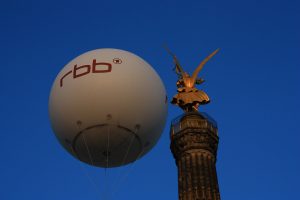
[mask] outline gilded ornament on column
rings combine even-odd
[[[204,81],[204,79],[198,77],[199,72],[201,71],[203,67],[219,50],[219,49],[216,50],[204,59],[193,72],[192,76],[191,76],[185,71],[184,71],[177,58],[172,52],[167,49],[167,51],[172,55],[175,66],[175,71],[178,76],[178,79],[176,84],[177,86],[177,94],[173,96],[171,103],[176,105],[178,106],[186,112],[194,111],[198,111],[199,106],[202,105],[206,104],[210,102],[210,100],[208,96],[204,91],[200,90],[197,89],[195,85],[198,84],[202,84]]]

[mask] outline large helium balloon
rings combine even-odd
[[[163,130],[165,124],[167,113],[167,100],[165,88],[159,76],[149,64],[141,58],[127,51],[115,49],[99,49],[87,52],[77,57],[70,62],[61,70],[53,84],[49,100],[49,107],[50,119],[54,133],[63,147],[74,156],[84,162],[96,166],[107,168],[121,166],[132,162],[140,158],[148,152],[157,142]]]

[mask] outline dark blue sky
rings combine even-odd
[[[170,99],[176,92],[176,77],[172,70],[172,60],[163,48],[166,43],[178,57],[186,70],[191,72],[205,56],[217,48],[222,49],[204,68],[200,75],[207,81],[202,86],[212,100],[210,104],[201,109],[213,116],[218,123],[220,140],[217,165],[221,196],[223,200],[278,200],[299,198],[300,161],[299,156],[300,151],[299,144],[300,136],[299,119],[300,93],[299,89],[300,61],[299,55],[300,49],[300,2],[291,0],[251,0],[240,1],[236,0],[192,1],[100,1],[19,1],[12,0],[0,2],[0,53],[1,63],[0,84],[1,96],[0,101],[1,137],[0,154],[1,158],[0,171],[0,200],[29,199],[57,200],[64,199],[82,200],[93,199],[104,199],[106,192],[115,194],[114,199],[177,199],[177,175],[175,163],[169,149],[169,132],[170,120],[181,113],[180,109],[170,105],[168,120],[163,135],[155,148],[146,156],[134,164],[132,168],[125,168],[125,176],[117,188],[113,178],[119,171],[107,171],[108,175],[105,180],[104,170],[82,165],[65,151],[56,140],[50,126],[48,115],[48,99],[51,86],[59,70],[73,58],[89,50],[108,47],[128,50],[142,57],[152,65],[164,81]]]

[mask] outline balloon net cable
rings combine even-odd
[[[130,150],[132,146],[135,136],[133,133],[130,140],[130,142],[127,149],[125,154],[122,160],[121,166],[123,166],[128,156]],[[117,186],[120,184],[120,181],[122,177],[122,175],[126,169],[124,166],[120,171],[117,177],[118,177],[115,181],[114,185]],[[137,134],[137,131],[136,132]]]
[[[106,168],[108,168],[109,164],[109,157],[110,151],[109,153],[110,143],[110,126],[108,126],[107,138],[107,142],[106,157]]]
[[[98,197],[99,195],[99,199],[103,199],[102,198],[101,192],[97,184],[96,183],[85,168],[84,167],[82,162],[78,162],[80,168],[83,173],[91,183],[93,186],[97,194]],[[89,148],[86,141],[85,136],[85,134],[83,134],[83,137],[86,148],[89,154],[89,157],[91,161],[92,164],[93,162],[92,157],[90,153],[89,152]],[[76,154],[73,148],[71,148],[73,155],[77,155]],[[80,131],[80,124],[78,124],[79,127],[78,127]]]
[[[109,125],[108,127],[107,136],[107,146],[105,154],[106,152],[106,166],[104,170],[105,174],[105,184],[106,188],[105,190],[106,196],[105,194],[106,198],[104,199],[109,199],[109,185],[108,181],[109,179],[107,170],[109,165],[109,157],[110,151],[109,153],[110,147],[110,133],[111,129]]]
[[[83,132],[83,137],[84,143],[88,153],[90,161],[93,166],[95,166],[94,163],[92,156],[90,152],[90,150],[87,144],[86,137],[85,136],[85,132]]]

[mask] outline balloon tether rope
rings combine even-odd
[[[138,133],[139,127],[137,126],[136,125],[135,134],[132,134],[132,137],[131,137],[129,145],[123,158],[122,162],[120,166],[123,166],[128,156],[130,150],[132,146],[135,136]],[[122,175],[125,170],[125,168],[124,168],[120,170],[120,172],[117,177],[119,177],[116,180],[114,185],[118,186],[120,183],[122,176]],[[114,193],[116,192],[112,193],[112,194],[116,194]]]
[[[99,197],[99,199],[102,199],[102,195],[100,190],[96,183],[95,182],[92,178],[89,173],[84,167],[82,162],[80,160],[78,163],[82,172],[84,173],[87,178],[91,183],[93,185],[96,192]],[[80,132],[81,128],[80,127],[81,123],[82,122],[78,121],[77,124]],[[73,155],[77,155],[76,154],[74,150],[73,147],[71,148]],[[86,148],[88,149],[87,143],[85,142]],[[93,162],[91,158],[93,158],[90,155],[89,156],[91,160],[91,162]],[[83,139],[85,140],[85,138]]]
[[[124,174],[122,178],[121,176],[118,186],[117,184],[116,186],[113,194],[116,194],[119,188],[119,186],[121,183],[121,181],[125,182],[133,168],[133,166],[134,166],[136,162],[135,161],[139,159],[142,155],[145,149],[143,148],[142,150],[138,155],[135,160],[129,167],[127,171],[128,172]]]

